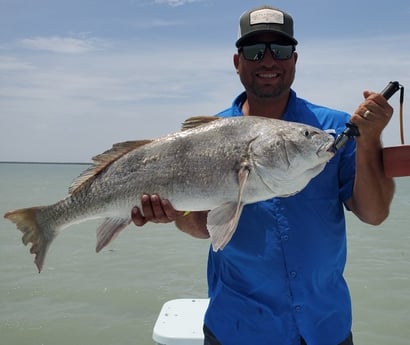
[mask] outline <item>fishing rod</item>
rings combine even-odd
[[[358,128],[356,125],[349,122],[346,126],[345,130],[337,137],[333,145],[333,149],[336,151],[343,147],[347,143],[349,139],[360,136],[360,133]],[[392,96],[400,89],[402,89],[401,96],[401,102],[402,104],[403,92],[403,86],[397,81],[391,81],[381,92],[385,99],[387,100]]]

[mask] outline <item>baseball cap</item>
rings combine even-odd
[[[236,47],[239,47],[244,40],[258,33],[272,32],[281,35],[290,40],[293,45],[297,45],[297,41],[293,36],[293,19],[290,15],[283,11],[269,6],[263,6],[246,11],[242,14],[240,18],[238,37],[236,43]]]

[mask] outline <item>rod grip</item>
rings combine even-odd
[[[391,98],[394,94],[395,93],[400,89],[400,85],[398,81],[392,81],[388,83],[388,84],[381,92],[381,93],[384,97],[387,100]]]
[[[345,129],[342,134],[341,134],[337,137],[333,146],[335,151],[336,151],[345,145],[349,139],[360,135],[360,133],[356,125],[349,123],[347,123]],[[387,100],[399,90],[401,86],[398,81],[390,81],[387,85],[381,92],[385,99]]]

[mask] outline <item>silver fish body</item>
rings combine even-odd
[[[72,224],[95,218],[106,218],[97,231],[97,251],[101,250],[124,228],[131,222],[131,208],[140,205],[141,194],[158,194],[161,198],[168,199],[176,209],[194,211],[209,210],[207,225],[214,250],[223,249],[234,233],[244,205],[278,196],[289,196],[303,189],[313,177],[320,173],[333,154],[331,150],[334,138],[323,131],[307,125],[253,116],[228,118],[202,117],[188,119],[184,124],[183,130],[151,141],[136,141],[117,144],[110,150],[93,158],[94,164],[75,180],[66,198],[52,205],[35,207],[7,212],[4,216],[14,222],[23,233],[23,244],[33,243],[30,252],[36,255],[35,262],[40,272],[48,248],[58,232]]]

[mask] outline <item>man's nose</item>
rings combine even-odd
[[[273,56],[273,54],[270,48],[266,47],[265,50],[263,58],[259,62],[265,66],[270,67],[276,65],[277,65],[277,58],[276,60]]]

